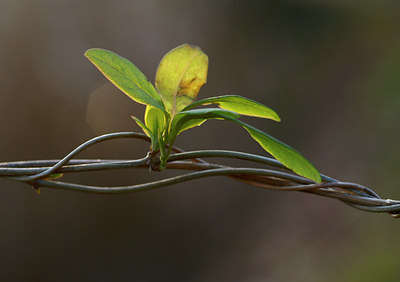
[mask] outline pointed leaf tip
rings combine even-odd
[[[306,159],[302,155],[292,148],[269,135],[253,127],[249,126],[244,126],[254,140],[258,142],[263,148],[278,160],[284,165],[296,173],[317,183],[321,183],[321,178],[320,174],[314,166]]]
[[[142,130],[144,133],[152,139],[153,139],[153,135],[151,131],[147,127],[141,120],[134,116],[131,116],[131,117]]]
[[[316,168],[306,159],[298,152],[294,149],[273,137],[264,132],[237,119],[228,117],[226,119],[234,122],[242,126],[251,136],[255,141],[260,144],[262,148],[283,164],[285,166],[294,172],[300,175],[317,183],[321,183],[321,178],[320,174]]]

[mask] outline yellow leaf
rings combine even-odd
[[[169,51],[163,58],[160,63],[157,71],[155,85],[165,104],[167,111],[173,116],[185,107],[194,101],[202,85],[206,83],[208,67],[208,56],[198,47],[186,44],[184,44]]]

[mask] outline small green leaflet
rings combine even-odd
[[[156,108],[149,106],[146,107],[145,118],[145,123],[146,127],[150,129],[153,133],[159,131],[157,130],[163,131],[165,127],[165,117],[164,112]]]
[[[184,44],[169,51],[162,59],[158,67],[156,75],[155,85],[165,104],[166,110],[172,116],[181,111],[184,107],[193,102],[197,95],[201,87],[207,81],[208,61],[207,54],[203,53],[199,47]]]
[[[201,105],[216,104],[221,108],[232,111],[242,115],[271,119],[275,121],[279,121],[281,120],[278,114],[274,111],[268,107],[262,104],[247,98],[241,96],[235,95],[227,95],[223,96],[213,97],[197,101],[187,106],[184,110],[188,110]]]
[[[164,111],[164,106],[161,98],[153,86],[136,66],[128,60],[120,56],[113,52],[103,49],[94,48],[86,51],[85,55],[111,82],[132,99],[137,102],[142,104],[149,105]]]
[[[131,116],[131,117],[143,131],[143,132],[153,140],[153,135],[152,133],[141,120],[134,116]]]
[[[63,177],[63,174],[61,173],[54,173],[56,174],[51,174],[45,178],[43,179],[48,180],[52,180],[57,179]]]

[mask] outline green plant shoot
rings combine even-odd
[[[321,183],[321,177],[316,168],[297,151],[273,137],[239,120],[241,114],[243,115],[280,121],[280,118],[276,112],[264,105],[247,98],[235,95],[228,95],[208,98],[194,102],[202,85],[206,83],[208,67],[208,57],[199,47],[184,44],[169,51],[162,59],[158,67],[154,87],[132,62],[108,50],[94,48],[86,51],[85,55],[112,83],[133,100],[147,106],[145,114],[144,123],[136,117],[132,117],[145,134],[151,138],[151,153],[159,155],[160,163],[158,169],[161,170],[165,169],[171,150],[177,136],[184,131],[202,124],[209,119],[221,119],[233,122],[242,126],[261,147],[288,168],[294,172],[317,183]],[[195,108],[203,105],[216,105],[220,108]]]

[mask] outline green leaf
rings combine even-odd
[[[200,119],[191,119],[186,122],[179,130],[178,135],[184,131],[192,128],[198,126],[202,125],[208,119],[204,119],[198,118]]]
[[[316,168],[306,159],[298,152],[289,146],[285,144],[264,132],[249,125],[241,121],[227,117],[226,119],[234,122],[239,124],[245,128],[249,133],[253,139],[257,141],[264,149],[284,165],[296,173],[317,183],[321,183],[321,178],[320,174]]]
[[[279,121],[281,120],[278,114],[274,111],[268,107],[262,104],[247,98],[241,96],[235,95],[227,95],[223,96],[213,97],[197,101],[187,106],[184,110],[188,110],[201,105],[216,104],[221,108],[235,112],[239,114],[244,115],[271,119],[275,121]]]
[[[135,116],[131,116],[131,117],[143,131],[143,132],[153,140],[153,135],[152,133],[146,125],[140,120],[136,117]]]
[[[172,116],[181,111],[184,107],[193,102],[197,95],[201,87],[207,81],[208,62],[208,58],[206,54],[202,52],[199,47],[183,44],[168,52],[162,59],[157,70],[155,84],[158,91],[162,97],[167,111]]]
[[[85,55],[109,80],[116,86],[133,100],[139,103],[152,106],[164,111],[164,106],[161,98],[153,86],[136,66],[128,60],[120,56],[113,52],[103,49],[94,48],[86,51]]]
[[[154,134],[159,131],[162,133],[165,127],[165,117],[164,112],[156,108],[149,106],[146,107],[145,118],[145,123],[147,127]]]
[[[204,109],[198,109],[183,111],[176,115],[172,129],[179,133],[186,129],[191,128],[188,126],[195,126],[201,119],[203,123],[208,119],[223,119],[234,122],[244,127],[248,131],[252,138],[258,142],[262,147],[265,150],[287,167],[296,173],[315,182],[320,183],[321,179],[320,175],[316,168],[297,151],[273,137],[237,119],[240,115],[232,111],[221,109],[206,108]]]
[[[183,117],[189,116],[195,118],[207,118],[205,119],[214,118],[222,118],[226,116],[228,117],[237,118],[241,116],[237,113],[229,110],[214,108],[203,108],[201,109],[195,109],[184,111],[181,112],[176,115],[175,119],[177,120]]]
[[[234,112],[228,110],[213,108],[205,108],[201,109],[195,109],[181,112],[176,115],[172,123],[172,135],[177,135],[186,130],[200,125],[209,119],[224,119],[228,117],[233,119],[241,117],[240,115]]]

